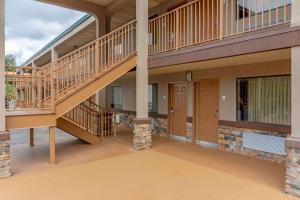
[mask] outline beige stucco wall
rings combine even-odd
[[[284,61],[279,61],[267,63],[254,64],[248,65],[210,69],[193,71],[193,80],[216,78],[220,79],[220,120],[225,120],[236,121],[236,78],[246,77],[274,75],[287,74],[291,74],[291,64],[289,59]],[[185,81],[185,72],[178,72],[180,73],[165,74],[153,76],[150,76],[149,80],[149,84],[158,83],[158,112],[161,114],[167,114],[168,108],[168,83],[181,81]],[[123,110],[131,111],[135,111],[135,75],[132,71],[131,73],[116,81],[111,85],[122,86],[123,88]],[[188,84],[188,116],[193,116],[193,95],[192,84]],[[224,95],[227,100],[221,100]]]

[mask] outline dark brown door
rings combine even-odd
[[[219,110],[219,80],[215,79],[211,79],[207,80],[202,80],[194,84],[196,88],[195,91],[196,95],[195,102],[196,109],[195,107],[196,127],[196,139],[210,142],[217,143],[218,141],[218,132]]]
[[[171,134],[173,135],[182,136],[186,137],[186,129],[187,109],[187,88],[186,83],[175,83],[177,84],[172,84],[171,90],[171,103],[170,107],[171,121]]]

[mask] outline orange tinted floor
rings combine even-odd
[[[132,138],[128,131],[123,130],[119,131],[118,140],[104,142],[105,144],[92,146],[83,143],[61,132],[57,133],[57,164],[52,166],[48,164],[48,135],[46,129],[38,129],[36,134],[34,147],[29,147],[27,130],[12,133],[12,162],[14,176],[8,179],[0,180],[0,200],[35,200],[60,199],[64,200],[89,199],[114,199],[118,200],[123,199],[131,200],[135,199],[148,200],[158,199],[167,200],[198,199],[247,200],[262,199],[266,200],[293,199],[283,193],[283,187],[285,171],[284,165],[219,151],[215,149],[209,149],[153,136],[153,148],[147,151],[137,152],[132,149]]]

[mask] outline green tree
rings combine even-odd
[[[16,57],[13,55],[9,54],[5,56],[5,66],[16,66]]]
[[[16,57],[13,55],[10,54],[5,56],[5,66],[7,67],[11,67],[9,66],[13,67],[16,66]],[[6,91],[7,95],[6,93],[8,99],[6,100],[12,99],[13,87],[11,80],[10,82],[9,80],[6,84]],[[8,72],[12,72],[16,70],[13,68],[6,68],[5,71]]]

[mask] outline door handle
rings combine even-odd
[[[215,115],[216,119],[217,118],[219,114],[219,110],[217,108]]]

